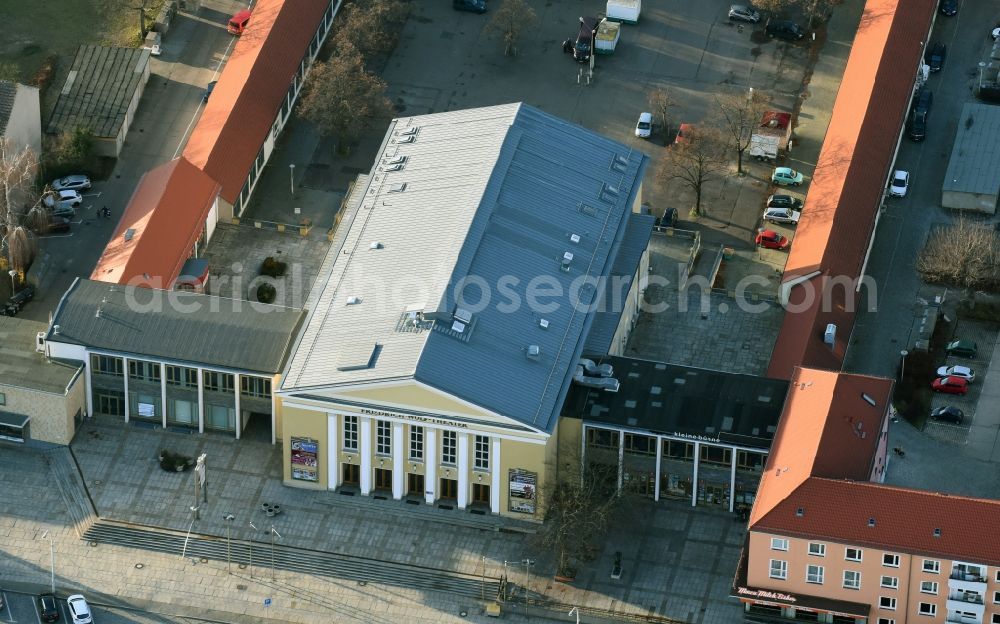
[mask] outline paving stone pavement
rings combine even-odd
[[[694,623],[734,622],[740,606],[727,595],[745,530],[728,512],[712,509],[693,509],[685,502],[640,500],[609,535],[594,560],[580,565],[577,582],[570,586],[552,581],[554,563],[529,534],[496,531],[496,524],[522,529],[525,525],[461,512],[410,506],[397,502],[288,488],[280,484],[280,451],[268,443],[213,434],[199,435],[141,428],[107,417],[87,420],[72,447],[100,517],[185,530],[191,525],[189,507],[193,501],[192,473],[166,473],[157,466],[158,449],[165,448],[193,456],[205,452],[208,457],[208,500],[194,529],[195,533],[225,536],[224,513],[234,513],[233,539],[248,539],[250,518],[262,529],[271,522],[260,510],[260,502],[279,503],[284,512],[273,519],[283,544],[479,575],[485,571],[488,577],[501,577],[506,562],[537,561],[526,580],[523,567],[512,562],[506,570],[511,581],[559,602],[641,613],[649,611]],[[368,605],[356,587],[327,579],[279,572],[279,589],[312,609],[326,608],[306,594],[313,591],[361,609]],[[247,582],[226,578],[223,562],[212,561],[191,568],[207,576],[203,581],[221,596],[233,589],[233,602],[226,610],[243,609],[256,614],[255,593],[232,588]],[[384,593],[397,597],[390,605],[429,603],[426,608],[454,612],[455,597],[421,595],[402,586],[373,588],[376,598]],[[165,588],[182,592],[169,600],[183,603],[197,600],[183,597],[184,583],[174,579],[153,589],[132,585],[112,585],[113,590],[146,599]],[[138,561],[160,561],[161,555],[103,545],[98,550],[113,552],[127,570]],[[609,579],[615,551],[624,553],[625,573],[621,580]],[[29,462],[0,459],[0,469],[25,470]],[[68,551],[82,549],[67,532],[64,547]],[[35,555],[36,574],[45,574],[45,558]],[[192,567],[177,557],[163,557],[184,569]],[[469,604],[470,614],[482,606]],[[129,569],[126,580],[138,575]]]

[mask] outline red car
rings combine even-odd
[[[939,377],[933,381],[932,387],[933,391],[938,392],[952,394],[958,394],[965,395],[968,391],[968,381],[963,378],[955,376]]]
[[[755,239],[755,243],[765,248],[781,250],[787,248],[789,244],[789,239],[786,237],[772,230],[763,230],[756,235]]]

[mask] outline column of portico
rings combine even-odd
[[[161,389],[161,404],[162,426],[165,430],[167,427],[167,385],[166,366],[164,363],[160,363]]]
[[[125,423],[128,423],[130,419],[130,406],[129,383],[129,375],[128,358],[123,356],[123,368],[124,390],[124,405]]]
[[[392,493],[395,500],[401,499],[404,491],[404,428],[402,423],[392,423],[392,440],[393,470]]]
[[[367,495],[371,492],[372,470],[372,419],[365,417],[358,417],[360,432],[360,460],[361,464],[360,473],[360,489],[362,495]]]
[[[424,436],[425,446],[424,460],[425,476],[424,483],[426,504],[433,505],[436,499],[437,473],[437,439],[438,431],[432,428],[426,427]]]
[[[235,415],[235,437],[238,441],[240,438],[242,426],[242,420],[240,400],[241,396],[241,375],[237,373],[234,373],[234,381],[235,399],[234,403]]]
[[[327,444],[328,454],[328,489],[333,490],[339,486],[339,448],[338,436],[339,428],[337,415],[333,413],[328,413],[328,424],[327,428],[328,436]]]
[[[457,437],[458,449],[458,463],[457,470],[458,482],[457,503],[458,509],[464,509],[467,505],[468,500],[469,478],[469,434],[465,433],[458,433]]]
[[[490,506],[492,514],[499,514],[501,510],[500,508],[501,494],[501,474],[500,439],[494,436],[491,441],[491,454],[490,458],[491,472]]]

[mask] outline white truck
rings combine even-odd
[[[641,0],[608,0],[606,8],[606,18],[609,20],[634,24],[638,21],[641,9]]]
[[[621,31],[621,24],[605,19],[598,24],[595,40],[595,52],[598,54],[609,54],[613,53],[620,39]]]
[[[787,149],[791,136],[791,114],[777,111],[768,111],[763,114],[760,123],[752,135],[749,150],[749,155],[756,159],[770,162],[775,160],[781,150]]]

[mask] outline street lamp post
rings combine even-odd
[[[905,379],[905,362],[908,355],[908,350],[900,350],[901,360],[900,382],[903,383]]]
[[[249,549],[249,559],[250,577],[252,580],[253,576],[252,553],[253,541],[254,533],[258,530],[251,520],[249,524],[252,530],[250,534]]]
[[[289,164],[290,175],[290,179],[291,195],[294,196],[295,189],[294,182],[294,174],[295,164]]]
[[[525,558],[522,562],[525,567],[525,575],[524,598],[525,616],[527,616],[528,608],[528,599],[529,569],[535,562],[529,558]]]
[[[223,516],[223,518],[227,523],[227,570],[228,574],[232,574],[231,569],[231,530],[232,522],[235,518],[234,514],[228,513]]]
[[[270,530],[271,548],[271,561],[272,581],[276,580],[275,579],[274,548],[274,537],[277,536],[280,540],[281,538],[280,534],[276,530],[272,523]]]
[[[978,63],[979,71],[979,89],[981,90],[982,89],[983,79],[983,71],[986,66],[986,62],[980,62]]]
[[[16,285],[15,280],[18,273],[16,270],[12,269],[7,272],[11,278],[12,288],[11,293],[12,297],[16,292]]]
[[[55,561],[54,554],[54,544],[51,536],[46,529],[41,536],[43,539],[48,538],[50,545],[50,576],[51,590],[52,594],[55,594],[54,574]]]

